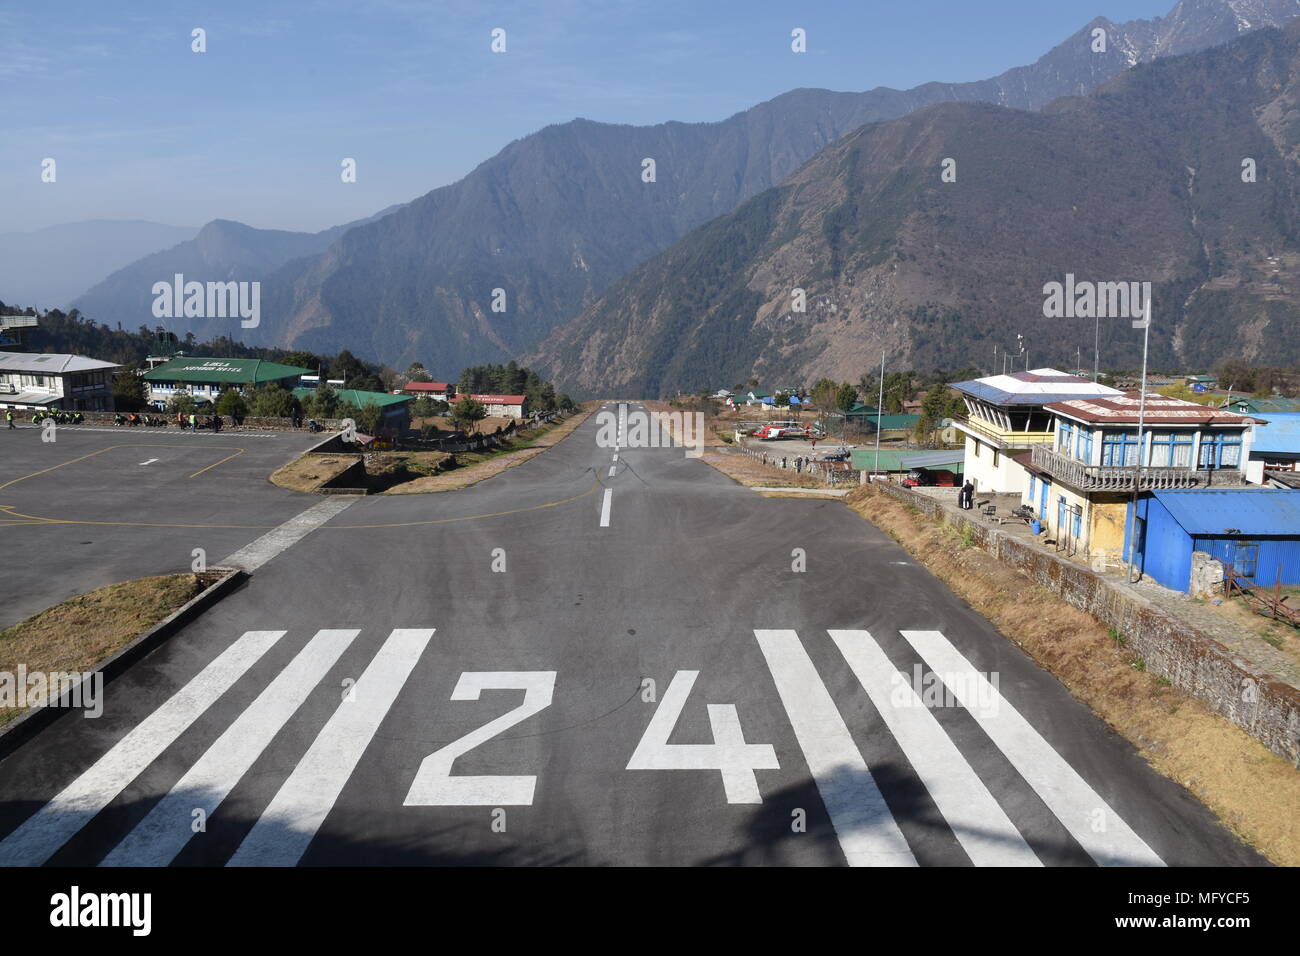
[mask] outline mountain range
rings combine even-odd
[[[459,181],[362,222],[313,235],[280,233],[217,220],[192,240],[117,271],[73,303],[85,313],[104,322],[151,323],[152,283],[181,271],[188,280],[261,280],[263,320],[251,343],[333,351],[345,347],[401,367],[413,359],[445,371],[531,352],[582,383],[595,379],[572,364],[572,329],[590,328],[592,314],[616,319],[607,291],[630,271],[680,242],[699,243],[693,230],[726,227],[715,221],[786,181],[808,161],[852,131],[943,103],[981,104],[1035,111],[1061,97],[1086,93],[1140,64],[1209,47],[1300,15],[1300,0],[1181,0],[1166,17],[1117,24],[1099,17],[1034,63],[983,81],[955,84],[930,83],[907,91],[880,88],[859,94],[797,89],[717,123],[632,127],[578,120],[546,128],[512,143]],[[205,320],[182,320],[202,338],[227,329],[201,327]],[[643,160],[655,162],[655,182],[643,182]],[[877,164],[870,156],[857,160],[865,177]],[[494,292],[504,296],[504,312],[493,311]],[[911,345],[919,360],[927,356],[923,342]],[[1105,50],[1098,52],[1096,31],[1104,31]],[[596,329],[604,341],[620,329]]]
[[[1015,361],[1070,365],[1090,352],[1098,327],[1112,368],[1141,361],[1142,336],[1126,318],[1046,318],[1044,289],[1051,282],[1150,282],[1155,309],[1150,352],[1157,367],[1208,366],[1229,354],[1272,363],[1300,361],[1300,31],[1298,20],[1283,31],[1267,29],[1214,49],[1133,68],[1088,97],[1064,98],[1037,113],[977,104],[945,104],[861,129],[823,151],[780,186],[756,196],[633,271],[524,360],[577,394],[660,394],[750,379],[810,382],[823,375],[854,381],[886,352],[896,367],[939,368],[991,363],[993,346],[1014,350],[1021,333],[1026,352]],[[955,182],[944,179],[945,161],[954,161]],[[797,310],[794,290],[803,290],[807,311]]]

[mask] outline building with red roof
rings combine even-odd
[[[487,409],[489,417],[507,417],[520,419],[526,416],[527,396],[521,395],[472,394],[468,396],[484,405]],[[456,396],[455,401],[461,401],[467,396],[463,394]]]

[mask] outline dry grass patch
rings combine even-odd
[[[317,492],[326,483],[360,460],[361,456],[354,454],[322,453],[308,453],[273,472],[268,480],[280,487],[295,491],[311,493]]]
[[[1104,625],[982,550],[966,546],[956,530],[869,486],[855,491],[843,499],[854,510],[883,529],[1000,631],[1063,682],[1071,692],[1136,746],[1153,769],[1185,786],[1237,834],[1278,865],[1300,866],[1300,816],[1293,811],[1300,805],[1300,772],[1201,702],[1139,668],[1145,666]]]
[[[110,585],[55,605],[0,632],[0,672],[16,673],[19,664],[25,665],[27,672],[79,672],[88,671],[180,608],[203,589],[204,583],[196,574],[176,574],[141,579]],[[25,708],[0,708],[0,727],[19,716]]]
[[[383,494],[415,494],[458,490],[476,484],[532,459],[556,444],[580,426],[595,409],[598,403],[585,403],[580,410],[562,421],[520,433],[515,440],[492,449],[476,452],[457,453],[452,457],[455,465],[435,475],[415,478],[387,489]]]

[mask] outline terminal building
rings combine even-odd
[[[302,377],[316,374],[311,370],[258,359],[211,358],[205,357],[177,357],[161,364],[144,374],[149,389],[148,402],[163,407],[176,393],[187,393],[200,403],[215,402],[222,391],[233,388],[241,392],[248,388],[271,384],[277,384],[289,391],[298,387]]]
[[[121,365],[70,354],[10,352],[0,351],[0,408],[20,410],[113,411],[112,379]]]

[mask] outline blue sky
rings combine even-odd
[[[264,228],[315,230],[361,217],[458,179],[509,142],[544,126],[578,117],[630,124],[719,120],[797,86],[853,90],[979,79],[1034,60],[1099,14],[1118,21],[1163,15],[1175,0],[906,0],[802,0],[796,3],[720,0],[547,0],[537,3],[316,0],[312,2],[65,2],[54,1],[0,10],[0,233],[87,219],[145,219],[186,226],[226,217]],[[344,185],[338,174],[344,156],[358,160],[358,182]],[[790,53],[790,30],[807,30],[808,54]],[[57,161],[57,183],[40,182],[40,163],[47,156]],[[191,29],[207,31],[207,53],[191,53]],[[506,29],[507,53],[490,52],[490,32]]]

